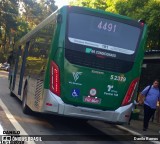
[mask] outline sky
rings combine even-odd
[[[59,8],[64,5],[68,5],[70,3],[68,2],[72,0],[55,0],[55,3]],[[20,3],[20,8],[22,12],[22,5]],[[40,0],[36,0],[38,1]],[[20,13],[21,13],[21,12],[20,11]]]
[[[61,6],[69,4],[69,0],[55,0],[55,4],[59,7],[61,7]]]

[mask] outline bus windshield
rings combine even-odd
[[[99,50],[114,52],[116,53],[128,55],[132,55],[135,53],[138,41],[140,36],[141,30],[140,28],[127,24],[113,20],[100,17],[75,13],[70,13],[69,15],[68,30],[68,36],[69,42],[86,46],[98,49]],[[83,51],[82,49],[73,49],[76,50],[84,52]]]

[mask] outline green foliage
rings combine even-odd
[[[88,7],[92,8],[105,10],[107,8],[106,1],[102,0],[79,0],[75,1],[76,0],[70,2],[71,5],[80,6]]]
[[[160,49],[160,36],[159,31],[160,27],[160,23],[158,20],[160,17],[159,8],[160,10],[160,1],[152,0],[140,0],[142,1],[136,0],[124,0],[122,1],[124,2],[120,1],[116,4],[116,8],[119,14],[126,15],[135,19],[144,19],[148,26],[148,34],[147,49]]]
[[[39,0],[38,2],[34,0],[23,0],[24,4],[24,9],[23,16],[25,20],[29,23],[31,27],[33,27],[40,23],[43,20],[52,13],[59,7],[55,6],[55,1],[53,0]]]
[[[12,36],[13,29],[16,29],[17,27],[16,16],[18,13],[18,6],[17,8],[18,2],[15,0],[10,1],[8,0],[1,0],[0,3],[0,40],[1,38],[0,45],[0,53],[1,57],[0,58],[0,62],[2,62],[6,61],[8,50],[9,52],[11,42],[13,42],[12,38],[13,34]]]
[[[29,31],[32,29],[44,19],[58,8],[55,5],[55,1],[53,0],[39,0],[39,2],[36,0],[0,0],[0,62],[4,62],[7,59],[9,51],[13,50],[16,40],[17,41]]]
[[[148,48],[156,49],[160,49],[160,23],[159,18],[160,20],[160,12],[159,14],[160,6],[160,1],[151,1],[144,7],[144,11],[141,11],[141,15],[148,25],[149,29],[148,36]],[[145,14],[145,18],[144,16]]]

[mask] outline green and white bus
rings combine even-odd
[[[15,47],[16,59],[14,59],[13,69],[10,80],[10,89],[11,95],[16,95],[22,102],[22,108],[24,113],[29,113],[31,111],[54,114],[89,119],[101,120],[114,123],[124,123],[128,121],[136,94],[144,52],[144,48],[147,35],[147,25],[142,21],[136,21],[124,16],[90,8],[70,6],[64,6],[41,22],[38,26],[23,37],[17,42]]]

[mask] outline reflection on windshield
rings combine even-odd
[[[103,50],[111,51],[124,54],[131,55],[134,53],[137,45],[140,34],[140,28],[123,23],[120,22],[93,16],[80,14],[74,13],[70,13],[69,17],[68,34],[68,38],[70,42],[78,44],[92,47]]]

